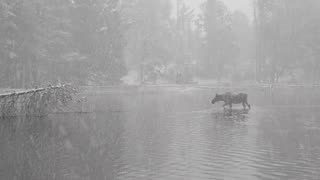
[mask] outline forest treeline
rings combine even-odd
[[[46,83],[69,82],[80,85],[100,85],[121,83],[121,79],[131,71],[141,72],[142,67],[147,66],[143,71],[153,71],[157,68],[161,77],[171,68],[185,64],[191,64],[195,66],[195,76],[220,80],[225,79],[237,81],[247,80],[275,82],[284,81],[297,82],[304,81],[317,82],[320,78],[319,69],[320,47],[320,2],[316,0],[253,0],[253,13],[252,18],[240,11],[231,12],[221,0],[208,0],[203,2],[199,8],[190,7],[186,0],[36,0],[0,0],[0,87],[7,87],[16,88],[37,86]]]
[[[277,82],[285,77],[289,77],[294,82],[309,82],[318,83],[320,78],[319,68],[320,62],[320,10],[320,1],[316,0],[306,0],[302,1],[298,0],[254,0],[254,21],[256,36],[256,53],[258,79],[263,80],[268,80],[272,82]]]

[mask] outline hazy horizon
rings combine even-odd
[[[241,11],[245,13],[251,20],[252,16],[252,0],[220,0],[227,6],[229,10],[233,12],[236,11]],[[198,8],[199,6],[204,0],[185,0],[193,7]]]
[[[63,0],[0,0],[0,117],[0,180],[42,180],[120,180],[161,179],[168,180],[193,179],[197,180],[220,179],[258,180],[275,179],[301,179],[320,180],[320,63],[320,0],[293,1],[287,0]]]

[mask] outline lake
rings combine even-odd
[[[2,119],[0,135],[0,179],[32,179],[67,180],[71,179],[80,180],[127,180],[131,179],[140,180],[181,180],[201,180],[211,179],[237,180],[300,179],[316,180],[320,179],[320,107],[318,90],[310,89],[278,89],[270,90],[246,88],[231,90],[248,92],[252,108],[248,114],[229,117],[223,115],[222,104],[210,105],[211,100],[217,92],[226,92],[224,88],[204,88],[181,86],[169,87],[104,88],[83,91],[82,95],[87,96],[86,104],[90,107],[82,112],[68,112],[57,114],[52,114],[47,117],[13,117]],[[235,106],[236,110],[243,106]]]

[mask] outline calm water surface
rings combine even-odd
[[[51,115],[50,117],[36,120],[31,118],[31,124],[19,119],[14,119],[14,125],[7,120],[3,120],[1,142],[0,177],[7,179],[87,179],[92,180],[105,179],[126,180],[130,179],[143,180],[188,180],[222,179],[227,180],[240,179],[249,180],[288,179],[300,179],[316,180],[320,179],[320,108],[313,106],[271,106],[263,105],[271,99],[268,95],[264,96],[256,94],[249,96],[253,108],[247,115],[230,117],[223,117],[221,105],[211,105],[210,101],[215,92],[210,90],[187,88],[171,88],[166,90],[152,91],[116,92],[91,93],[88,97],[88,102],[91,106],[91,113]]]

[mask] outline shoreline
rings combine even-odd
[[[290,84],[253,84],[248,84],[244,83],[223,85],[224,84],[210,83],[204,83],[199,84],[195,83],[189,84],[173,84],[167,83],[169,84],[136,84],[132,85],[124,84],[115,85],[95,86],[78,86],[80,91],[93,90],[103,90],[101,89],[110,90],[129,90],[146,89],[161,88],[159,89],[166,88],[185,88],[208,89],[241,89],[245,88],[256,89],[264,89],[287,88],[320,88],[320,85],[316,84],[296,84],[298,85]],[[43,91],[49,88],[58,88],[63,86],[51,86],[35,89],[10,89],[6,88],[0,89],[0,97],[8,96],[13,95],[19,95]]]

